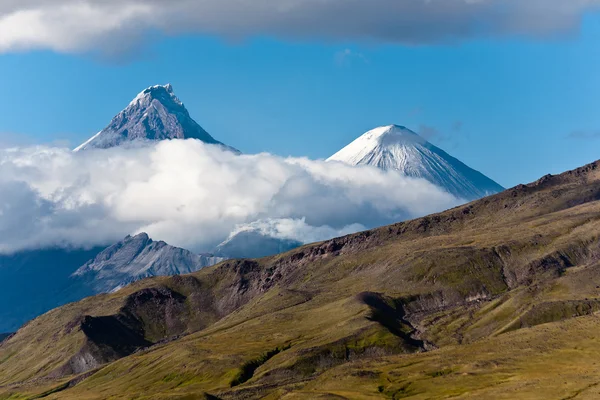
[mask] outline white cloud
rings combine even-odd
[[[155,238],[198,251],[211,249],[241,225],[262,221],[275,236],[307,242],[427,214],[454,206],[461,202],[424,180],[406,178],[394,172],[385,172],[369,167],[350,167],[342,164],[304,159],[286,159],[266,154],[238,156],[195,140],[165,141],[150,147],[85,151],[77,153],[64,149],[41,146],[0,150],[0,252],[55,246],[87,246],[107,244],[121,239],[127,234],[145,231]]]
[[[485,36],[520,35],[541,36],[559,34],[577,29],[583,15],[599,6],[600,0],[317,0],[1,0],[0,5],[0,52],[34,49],[50,49],[61,52],[76,52],[96,50],[112,53],[120,53],[136,48],[143,36],[149,32],[161,32],[168,35],[187,33],[207,34],[230,38],[241,38],[258,35],[294,38],[358,39],[409,44],[453,41]]]
[[[306,223],[306,218],[286,218],[274,219],[270,218],[252,222],[250,223],[237,225],[227,238],[230,239],[242,232],[256,232],[269,237],[285,240],[294,240],[305,244],[323,241],[331,238],[338,237],[362,231],[367,229],[364,225],[355,223],[336,229],[326,225],[320,226],[312,226]]]

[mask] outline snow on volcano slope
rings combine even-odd
[[[467,200],[473,200],[503,191],[503,187],[479,172],[471,168],[410,130],[402,126],[393,125],[376,128],[366,133],[328,159],[328,161],[340,161],[354,166],[367,165],[373,166],[386,170],[396,170],[409,177],[422,178],[442,188],[457,197]]]

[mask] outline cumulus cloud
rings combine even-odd
[[[333,0],[36,0],[3,0],[0,4],[0,52],[34,49],[50,49],[62,52],[75,52],[95,50],[118,53],[132,49],[147,32],[161,32],[168,35],[187,33],[207,34],[230,38],[241,38],[258,35],[266,35],[289,38],[305,38],[356,39],[411,44],[454,41],[484,36],[518,35],[543,36],[564,33],[576,29],[585,13],[598,7],[600,0]]]
[[[228,237],[232,231],[253,223],[274,236],[308,242],[431,213],[457,205],[460,201],[424,180],[406,178],[395,172],[386,172],[370,167],[355,167],[300,158],[281,158],[269,154],[237,155],[195,140],[165,141],[151,146],[123,149],[93,150],[75,153],[65,149],[41,146],[0,150],[0,252],[56,246],[67,247],[85,247],[108,244],[121,239],[126,235],[143,231],[172,244],[198,251],[207,251]]]

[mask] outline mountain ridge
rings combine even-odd
[[[75,280],[92,287],[96,293],[112,292],[141,279],[157,276],[164,276],[185,274],[197,271],[205,267],[214,265],[224,260],[225,258],[195,254],[187,250],[171,246],[163,241],[154,241],[145,233],[140,233],[134,236],[129,235],[124,239],[106,248],[93,259],[89,261],[74,272],[71,277]]]

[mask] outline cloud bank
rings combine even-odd
[[[267,154],[238,156],[195,140],[175,140],[139,148],[96,150],[74,153],[67,149],[40,146],[0,150],[0,252],[5,253],[26,249],[53,247],[85,247],[110,244],[127,235],[144,231],[156,239],[197,251],[206,251],[227,238],[231,232],[245,225],[263,226],[265,231],[277,237],[309,242],[423,215],[455,206],[462,202],[424,180],[407,178],[395,172],[385,172],[369,167],[351,167],[343,164],[297,158],[282,158]]]
[[[363,40],[393,43],[412,44],[457,41],[478,37],[521,35],[540,37],[564,33],[577,29],[584,14],[600,6],[600,0],[318,0],[3,0],[0,4],[0,52],[20,51],[34,49],[49,49],[60,52],[81,52],[93,50],[116,54],[133,50],[150,31],[168,35],[187,34],[206,34],[235,39],[264,35],[285,38],[302,39]]]

